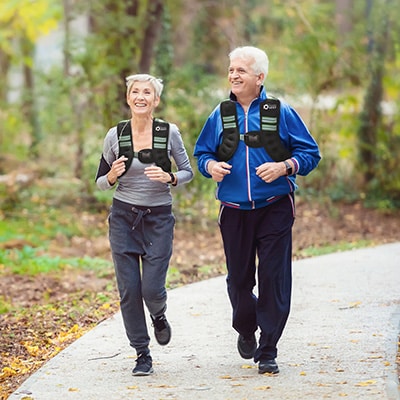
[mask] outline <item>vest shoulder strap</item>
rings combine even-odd
[[[222,141],[217,150],[217,155],[220,161],[228,161],[234,154],[239,143],[240,138],[240,134],[238,126],[237,112],[236,107],[236,103],[230,100],[226,100],[220,103],[220,111],[222,122],[223,130],[222,137]]]
[[[274,161],[282,161],[291,157],[291,153],[282,142],[279,135],[280,113],[280,100],[272,97],[265,100],[260,103],[260,129],[262,133],[261,142],[266,151]]]
[[[117,125],[117,133],[119,150],[118,151],[118,157],[124,156],[128,159],[125,162],[125,171],[120,177],[126,173],[130,166],[134,157],[132,136],[130,120],[121,120]]]
[[[153,145],[152,150],[154,161],[156,165],[162,168],[166,172],[171,172],[171,161],[168,155],[168,147],[170,128],[170,124],[160,119],[153,119]]]

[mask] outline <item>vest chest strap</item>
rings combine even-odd
[[[253,148],[264,147],[265,150],[274,161],[282,161],[291,157],[291,153],[282,142],[279,135],[280,109],[280,103],[279,99],[269,98],[260,103],[260,131],[252,131],[244,134],[240,134],[237,115],[236,105],[235,101],[227,100],[220,104],[220,111],[223,129],[222,140],[217,152],[220,161],[228,161],[236,151],[239,141],[243,140],[246,145]]]
[[[126,168],[124,174],[128,170],[135,156],[143,163],[154,163],[166,172],[171,172],[171,161],[168,155],[168,150],[169,132],[170,124],[159,119],[153,119],[152,130],[152,149],[145,149],[138,152],[134,152],[130,120],[125,120],[118,123],[117,127],[117,131],[119,150],[119,157],[123,155],[127,158],[125,165]]]

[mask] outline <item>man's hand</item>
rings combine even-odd
[[[286,167],[284,163],[282,162],[268,162],[263,164],[262,164],[256,168],[256,175],[260,177],[261,179],[267,183],[271,183],[272,182],[281,176],[287,175],[286,174]]]
[[[213,160],[208,163],[207,168],[207,169],[213,180],[217,182],[221,182],[225,176],[225,175],[230,174],[230,170],[232,167],[231,165],[225,162],[218,162]]]

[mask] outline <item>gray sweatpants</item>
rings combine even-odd
[[[114,199],[109,216],[109,238],[120,298],[120,307],[127,336],[131,346],[136,349],[137,354],[149,353],[149,345],[150,339],[147,328],[144,307],[144,302],[151,316],[158,317],[166,311],[167,293],[165,286],[168,267],[172,252],[173,238],[175,219],[170,206],[150,207],[134,206]]]

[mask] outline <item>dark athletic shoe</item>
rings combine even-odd
[[[255,352],[257,348],[257,345],[255,336],[254,334],[246,339],[243,335],[239,335],[238,339],[237,344],[238,351],[241,357],[245,359],[250,359],[254,357]]]
[[[259,362],[259,365],[258,370],[259,374],[266,374],[264,373],[273,374],[277,374],[279,373],[279,369],[275,359],[270,359],[268,360],[263,360]]]
[[[152,367],[152,357],[148,354],[140,354],[136,360],[136,366],[132,371],[132,375],[137,376],[147,376],[153,373],[154,371]]]
[[[155,318],[152,315],[151,317],[153,324],[154,330],[154,334],[157,341],[160,345],[167,345],[169,342],[171,338],[171,328],[164,314],[160,316]]]

